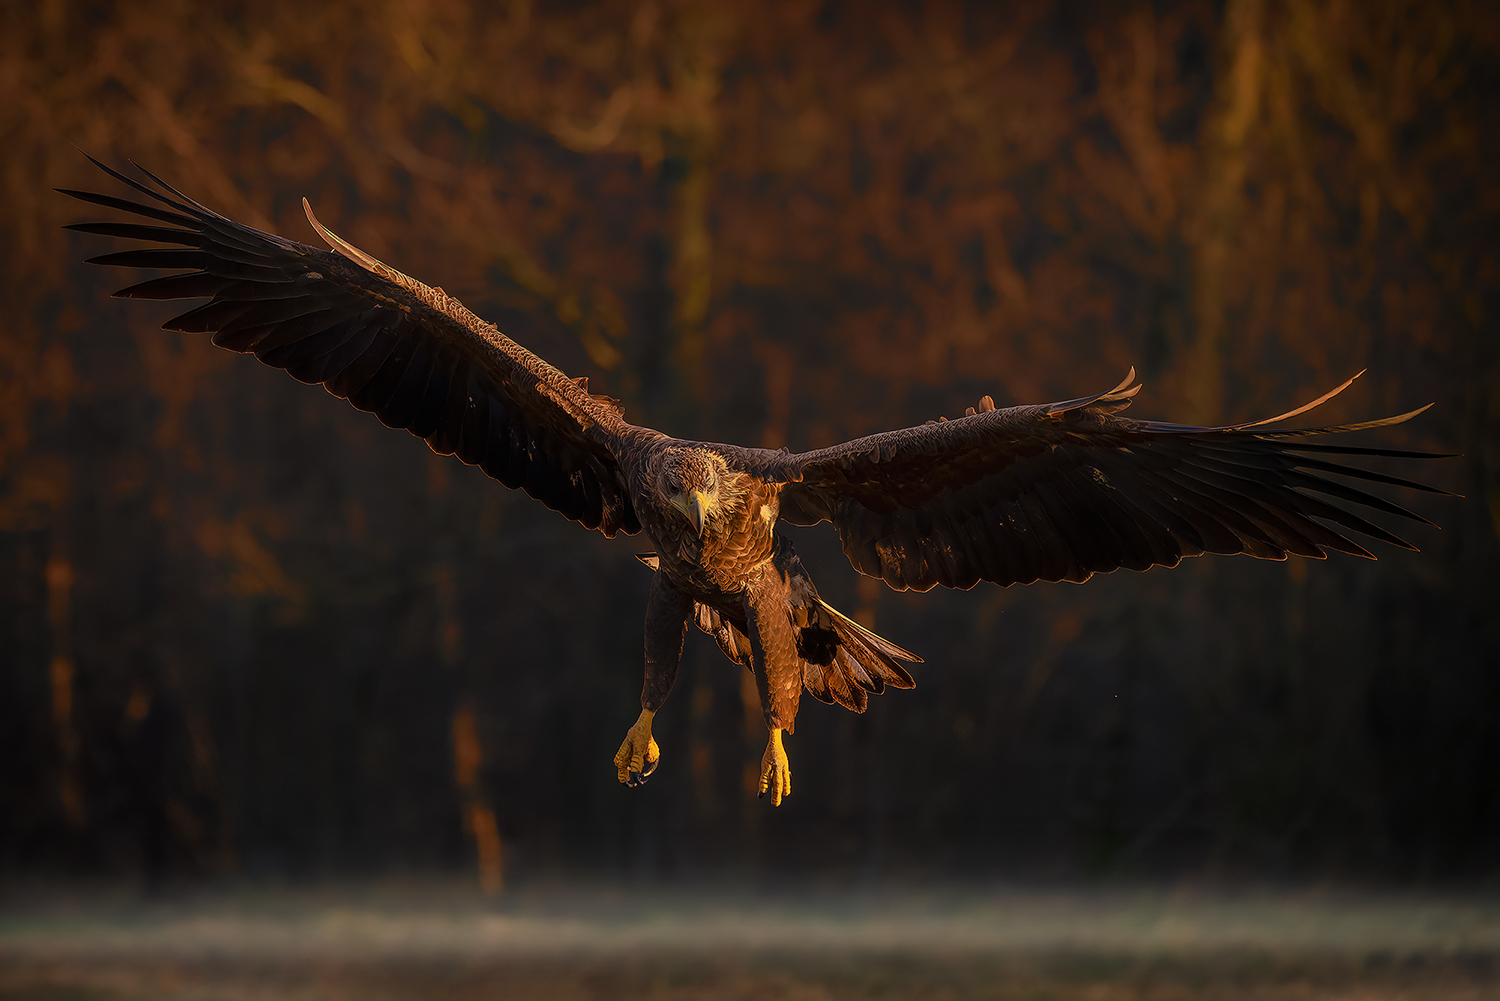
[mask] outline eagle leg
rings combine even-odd
[[[769,566],[758,583],[747,588],[744,599],[754,675],[769,733],[767,748],[763,755],[759,796],[770,794],[776,807],[791,791],[791,772],[788,758],[782,743],[783,732],[793,730],[802,683],[802,663],[796,651],[794,630],[789,610],[787,579]]]
[[[614,758],[619,781],[630,787],[642,786],[659,764],[660,750],[651,733],[651,723],[655,713],[648,709],[643,709],[635,724],[631,727]]]
[[[651,720],[669,696],[677,676],[688,619],[693,607],[693,601],[670,585],[662,573],[654,575],[647,606],[645,625],[645,675],[641,698],[642,712],[628,733],[614,759],[619,782],[631,787],[642,785],[658,766],[661,750],[651,734]]]
[[[779,806],[783,798],[791,794],[791,772],[788,757],[784,749],[782,741],[783,730],[779,728],[771,729],[769,740],[762,759],[762,767],[758,796],[763,797],[769,793],[775,806]]]

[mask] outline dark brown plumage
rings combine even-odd
[[[892,431],[801,454],[681,440],[626,422],[619,405],[536,357],[443,293],[389,268],[309,219],[336,252],[320,250],[234,223],[147,174],[154,188],[99,165],[156,204],[74,190],[68,195],[152,221],[81,223],[69,229],[163,245],[98,256],[90,263],[185,272],[143,282],[116,293],[128,298],[210,300],[166,323],[166,329],[212,334],[215,344],[254,356],[420,437],[592,530],[650,534],[658,551],[642,557],[656,571],[647,608],[642,712],[614,760],[622,783],[644,782],[660,757],[650,724],[672,689],[689,620],[714,637],[726,656],[754,672],[769,733],[760,788],[778,803],[792,788],[781,733],[793,730],[800,692],[862,712],[869,694],[914,684],[900,663],[920,658],[864,629],[823,602],[776,522],[835,525],[852,566],[901,590],[1085,579],[1097,572],[1167,566],[1202,553],[1324,557],[1329,549],[1374,558],[1350,533],[1411,550],[1411,544],[1353,512],[1351,505],[1426,523],[1426,519],[1328,474],[1441,493],[1428,486],[1337,461],[1340,456],[1431,457],[1426,453],[1319,443],[1307,438],[1396,424],[1421,412],[1341,427],[1271,430],[1266,425],[1303,413],[1345,388],[1270,421],[1220,429],[1131,420],[1119,415],[1138,391],[1132,375],[1108,393],[1061,403],[996,409],[987,396],[963,418]]]

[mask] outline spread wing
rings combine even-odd
[[[765,459],[767,475],[784,480],[780,517],[796,525],[832,521],[853,567],[898,589],[969,588],[981,580],[1003,584],[1085,579],[1097,572],[1176,565],[1182,558],[1209,552],[1281,560],[1292,554],[1324,559],[1327,549],[1374,558],[1344,533],[1350,531],[1409,550],[1416,547],[1351,510],[1354,505],[1431,524],[1416,514],[1328,475],[1334,474],[1435,492],[1444,491],[1335,460],[1345,456],[1437,457],[1424,453],[1309,442],[1310,437],[1401,423],[1421,412],[1341,427],[1268,430],[1263,426],[1300,414],[1337,394],[1354,381],[1289,414],[1239,427],[1205,428],[1118,417],[1138,390],[1133,370],[1124,382],[1106,394],[1062,403],[995,409],[987,397],[967,417],[865,437],[826,449]]]
[[[565,516],[609,536],[641,530],[615,452],[619,443],[654,434],[626,424],[616,402],[587,392],[586,380],[573,380],[505,336],[444,293],[393,270],[321,227],[304,200],[309,220],[339,253],[321,250],[241,225],[195,202],[142,169],[159,191],[94,161],[107,172],[158,203],[146,204],[78,190],[63,193],[166,225],[125,222],[82,223],[68,229],[168,246],[134,249],[93,258],[89,263],[186,271],[125,287],[116,296],[149,299],[208,298],[207,302],[165,323],[165,329],[212,334],[215,345],[250,354],[306,383],[318,383],[361,410],[373,412],[388,426],[407,429],[441,454],[454,454],[510,487],[519,488]]]

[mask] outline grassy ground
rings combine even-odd
[[[1091,999],[1456,999],[1500,998],[1500,900],[1272,893],[963,891],[765,899],[730,893],[643,896],[619,891],[533,890],[488,903],[455,888],[246,891],[147,903],[81,891],[13,894],[0,907],[0,1000],[57,1001],[327,999],[700,999]]]

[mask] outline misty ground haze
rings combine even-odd
[[[454,883],[403,882],[273,890],[263,887],[143,899],[120,891],[10,895],[0,910],[0,998],[52,999],[471,998],[503,996],[545,999],[849,998],[1262,999],[1476,999],[1500,997],[1500,911],[1492,897],[1391,894],[1326,889],[1293,891],[1126,887],[1061,890],[926,884],[919,888],[757,890],[744,884],[664,890],[634,885],[533,884],[496,903]]]

